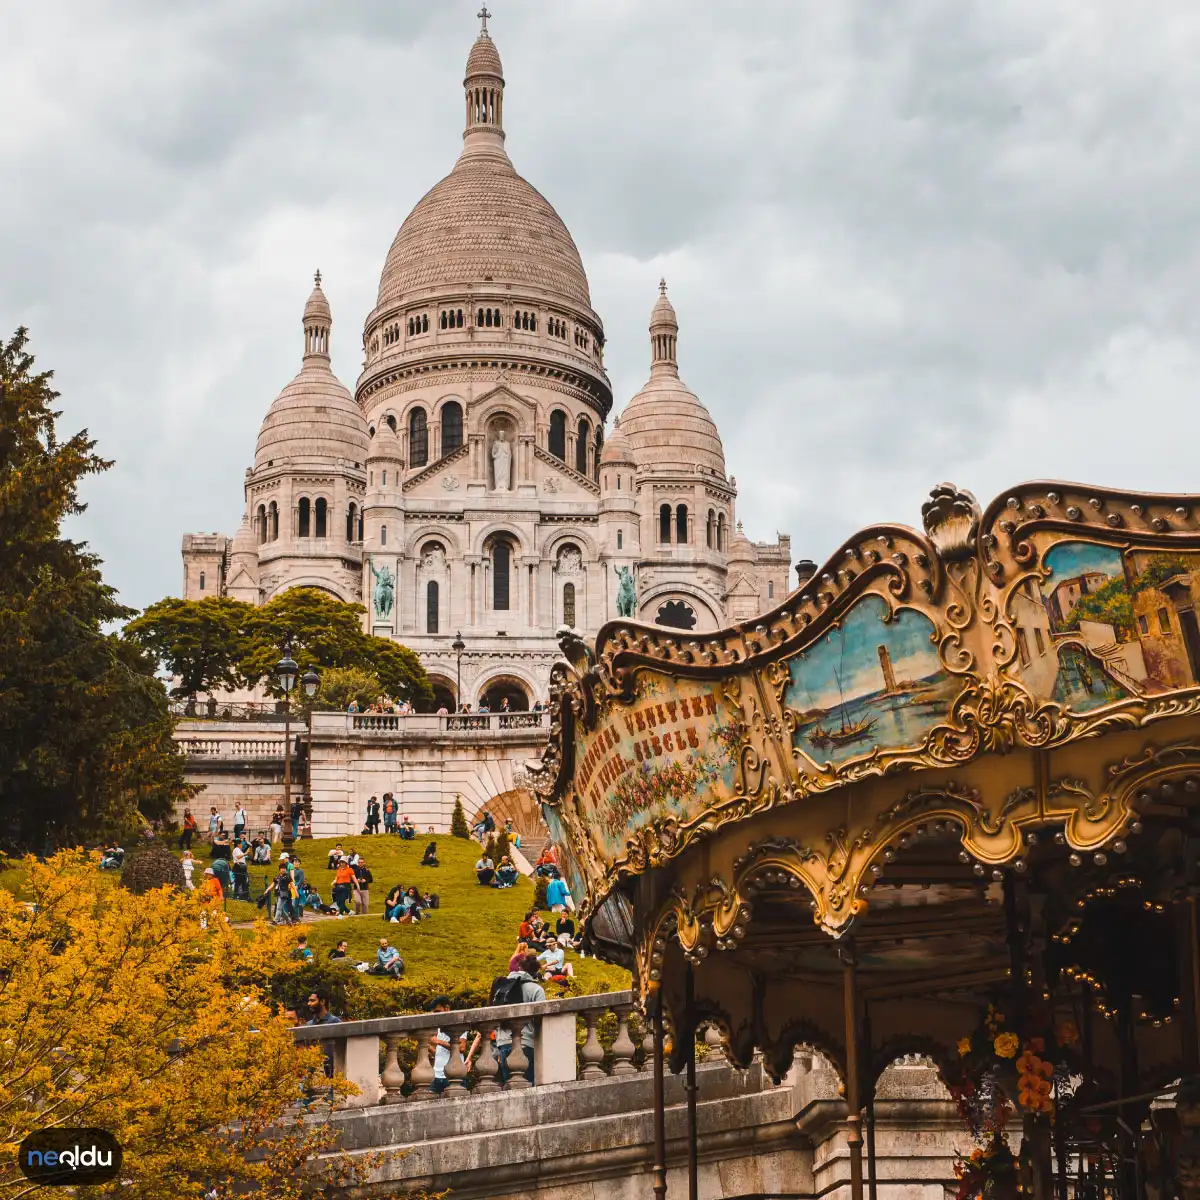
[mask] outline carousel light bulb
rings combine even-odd
[[[1107,856],[1103,851],[1098,851],[1094,854],[1093,861],[1097,866],[1104,866],[1107,862]]]
[[[1069,856],[1069,862],[1071,866],[1076,867],[1080,866],[1082,862],[1081,856],[1077,852],[1072,852]]]
[[[958,858],[961,864],[968,864],[971,860],[970,855],[965,851],[960,851]]]
[[[1134,834],[1141,834],[1143,827],[1141,820],[1135,820],[1130,825],[1130,832]]]
[[[1066,841],[1063,831],[1059,831],[1054,834],[1054,841],[1057,846],[1065,845]]]
[[[985,869],[982,864],[976,863],[973,868],[974,874],[981,877],[985,874]]]
[[[1127,849],[1127,844],[1122,839],[1117,839],[1112,845],[1112,850],[1118,854],[1124,854]]]

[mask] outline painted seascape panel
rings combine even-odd
[[[630,836],[650,822],[671,817],[683,825],[710,807],[733,796],[737,758],[746,731],[734,711],[717,690],[706,684],[670,680],[645,672],[639,677],[632,705],[615,704],[602,716],[595,730],[577,740],[575,784],[582,805],[589,811],[591,828],[601,854],[611,862],[624,854]]]
[[[920,746],[927,732],[946,716],[960,683],[943,668],[937,654],[934,625],[923,613],[904,608],[889,619],[889,608],[881,596],[865,597],[817,643],[789,660],[790,679],[783,700],[797,721],[792,744],[816,764],[838,765],[876,750]]]
[[[1075,712],[1086,712],[1132,696],[1152,696],[1195,685],[1200,658],[1200,630],[1195,612],[1200,595],[1200,559],[1196,555],[1129,550],[1082,541],[1066,541],[1053,546],[1044,554],[1042,578],[1024,580],[1009,597],[1009,610],[1017,645],[1016,674],[1039,699],[1052,699]]]

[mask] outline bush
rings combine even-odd
[[[511,849],[508,836],[507,831],[502,829],[499,834],[496,840],[494,861],[498,864],[503,857],[511,855]]]
[[[121,871],[121,883],[129,890],[138,895],[163,886],[182,888],[186,885],[181,862],[164,845],[153,845],[134,854]]]
[[[533,907],[539,911],[546,911],[548,908],[547,898],[548,878],[544,876],[536,876],[535,887],[535,895]]]
[[[485,857],[489,858],[494,863],[497,861],[496,856],[496,840],[494,834],[489,834],[484,847]]]
[[[462,804],[461,796],[457,795],[450,825],[450,836],[470,841],[470,831],[465,813]]]
[[[305,1009],[308,996],[314,991],[324,996],[332,1012],[348,1020],[364,1007],[364,983],[361,975],[349,961],[338,964],[325,961],[308,961],[293,971],[286,971],[274,977],[270,989],[272,997],[282,1008],[296,1011],[301,1022],[305,1020]]]

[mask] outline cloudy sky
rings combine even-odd
[[[1196,398],[1200,369],[1200,8],[1192,4],[1055,1],[655,0],[494,0],[491,27],[505,64],[507,146],[517,168],[553,202],[577,240],[608,337],[607,362],[620,409],[648,373],[647,316],[663,273],[681,321],[681,373],[717,419],[749,535],[791,531],[795,556],[822,559],[856,528],[879,519],[916,523],[927,488],[949,478],[987,500],[1010,483],[1042,475],[1148,489],[1200,491]],[[460,143],[462,65],[476,30],[478,0],[77,0],[6,6],[0,110],[0,332],[28,324],[40,365],[56,369],[66,432],[86,425],[117,466],[85,489],[90,508],[75,529],[99,551],[126,602],[140,606],[180,589],[182,532],[236,529],[260,417],[299,365],[299,316],[318,265],[334,310],[334,369],[351,388],[361,363],[361,330],[391,238],[414,202],[451,167]]]

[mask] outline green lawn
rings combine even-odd
[[[369,915],[306,920],[302,928],[318,962],[324,962],[338,939],[347,939],[351,958],[373,961],[380,936],[396,946],[407,965],[403,982],[361,976],[377,1003],[370,1008],[411,1007],[438,991],[465,998],[486,993],[493,978],[506,972],[508,961],[516,946],[518,926],[533,903],[534,883],[522,877],[511,890],[479,887],[473,870],[480,851],[477,843],[438,835],[439,868],[420,867],[428,836],[405,842],[393,834],[302,841],[295,846],[307,876],[327,904],[331,901],[333,875],[327,865],[329,850],[339,842],[347,852],[357,848],[365,857],[374,877]],[[383,899],[396,882],[439,894],[441,907],[417,925],[387,924],[382,919]],[[629,988],[629,973],[587,957],[570,956],[577,975],[571,990],[586,994]],[[252,920],[260,913],[253,905],[229,901],[226,909],[233,921]],[[258,895],[268,872],[264,867],[251,869],[252,894]],[[199,845],[198,861],[207,863],[207,847]],[[276,863],[280,846],[272,847]]]
[[[326,964],[329,950],[342,938],[348,940],[351,959],[373,961],[380,936],[397,947],[406,964],[405,977],[399,981],[354,974],[362,992],[348,1015],[364,1016],[419,1008],[426,998],[443,991],[462,1003],[480,1003],[495,976],[505,973],[516,944],[518,926],[533,903],[534,883],[522,877],[512,889],[480,888],[473,870],[480,851],[477,843],[438,835],[439,868],[423,868],[419,864],[429,837],[407,842],[395,836],[378,835],[303,841],[296,848],[307,875],[327,904],[332,900],[332,875],[327,866],[328,852],[339,840],[346,851],[356,848],[364,854],[374,877],[369,915],[305,920],[302,927],[318,964]],[[441,907],[417,925],[383,923],[383,899],[395,882],[439,894]],[[588,994],[628,988],[631,980],[625,970],[571,954],[576,973],[570,992]],[[234,923],[252,922],[263,913],[252,903],[227,901],[226,912]],[[273,866],[251,868],[251,894],[260,895],[266,878],[275,873],[280,846],[275,846]],[[0,872],[0,885],[20,895],[25,870],[18,865]],[[199,841],[193,848],[197,881],[208,861],[207,845]]]

